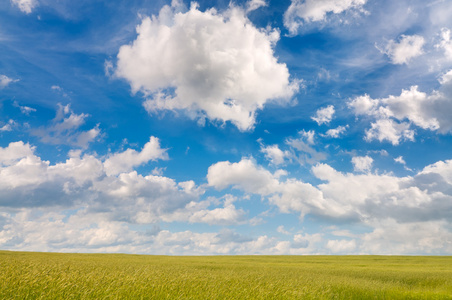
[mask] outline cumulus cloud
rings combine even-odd
[[[96,252],[103,253],[107,252],[179,255],[248,254],[301,254],[318,253],[322,240],[321,234],[298,234],[288,241],[282,241],[266,235],[251,237],[226,229],[216,232],[197,233],[189,230],[172,232],[168,230],[163,230],[156,226],[149,230],[135,230],[124,222],[110,221],[101,218],[93,220],[91,216],[87,216],[80,212],[68,218],[63,213],[51,213],[44,211],[35,214],[30,210],[23,210],[13,215],[4,215],[5,224],[2,231],[0,226],[0,244],[2,249],[15,250],[73,252]]]
[[[153,161],[161,159],[162,160],[167,160],[168,158],[167,149],[162,149],[160,146],[160,142],[158,138],[152,136],[149,142],[146,143],[140,152],[132,149],[127,149],[126,151],[119,153],[115,153],[105,160],[104,165],[105,170],[107,175],[112,175],[130,171],[135,167],[146,163],[152,160]]]
[[[52,124],[46,127],[42,127],[31,130],[31,134],[40,137],[42,143],[57,144],[66,144],[83,148],[85,148],[99,136],[101,132],[98,125],[87,131],[80,130],[80,127],[85,124],[85,119],[90,115],[86,114],[75,114],[70,107],[70,104],[64,106],[58,103],[58,109],[55,117],[52,121]]]
[[[349,126],[347,125],[345,126],[337,126],[339,127],[332,129],[330,129],[322,136],[334,138],[338,138],[345,133],[347,129]]]
[[[383,253],[387,254],[446,253],[451,252],[451,245],[445,242],[451,238],[449,217],[452,212],[452,161],[440,161],[425,168],[413,176],[398,177],[391,174],[362,174],[342,173],[325,164],[318,164],[311,168],[312,175],[323,182],[315,186],[294,178],[280,178],[280,171],[271,172],[246,157],[237,163],[219,162],[209,167],[207,177],[208,186],[221,190],[231,188],[247,194],[259,195],[284,213],[294,213],[337,220],[342,223],[348,221],[359,222],[369,229],[364,233],[345,235],[336,229],[334,235],[347,238],[326,240],[321,233],[312,235],[298,233],[288,240],[281,240],[267,236],[245,237],[230,231],[215,233],[171,232],[157,228],[139,230],[140,226],[161,221],[172,222],[178,221],[225,225],[248,223],[245,210],[235,206],[236,196],[227,195],[219,199],[199,200],[204,190],[191,181],[177,183],[171,178],[150,175],[143,176],[134,171],[111,175],[106,175],[103,161],[92,155],[79,156],[81,151],[72,151],[66,161],[54,164],[45,161],[35,154],[35,148],[22,142],[16,142],[0,149],[0,206],[5,208],[0,215],[0,244],[3,249],[55,251],[73,251],[79,249],[94,251],[149,253],[157,249],[163,254],[265,254],[346,253]],[[68,217],[64,210],[69,208],[76,212]]]
[[[294,157],[301,165],[308,164],[313,164],[326,159],[326,154],[315,149],[315,133],[313,130],[307,131],[303,130],[299,132],[300,137],[296,138],[289,138],[286,140],[286,144],[289,145],[294,153]]]
[[[405,161],[403,157],[404,156],[400,156],[394,159],[395,162],[403,165],[405,170],[412,171],[414,171],[408,167],[407,166]]]
[[[283,151],[280,149],[278,145],[271,145],[267,146],[261,145],[261,147],[260,151],[264,154],[266,159],[270,161],[273,165],[282,165],[285,163],[286,159],[290,159],[292,157],[292,153],[291,152],[287,150]]]
[[[394,145],[399,145],[400,141],[404,140],[414,141],[414,131],[409,129],[411,124],[404,122],[398,123],[391,119],[380,119],[375,122],[371,124],[371,128],[367,129],[365,135],[365,140],[368,141],[377,140],[381,142],[384,141],[388,141]]]
[[[449,60],[452,60],[452,46],[451,33],[450,29],[446,28],[442,28],[441,31],[441,40],[437,45],[436,43],[435,47],[443,50],[444,52],[445,57]]]
[[[373,160],[371,157],[367,156],[356,156],[352,158],[352,163],[354,167],[354,171],[360,172],[364,172],[366,173],[370,172],[372,168]]]
[[[11,83],[19,81],[17,80],[19,79],[14,79],[7,77],[9,76],[4,75],[0,75],[0,89],[2,89],[9,85]]]
[[[325,124],[329,124],[333,118],[333,116],[335,112],[334,106],[332,105],[327,106],[327,107],[317,110],[315,116],[311,117],[311,119],[315,121],[318,125]]]
[[[28,116],[31,112],[35,112],[38,111],[34,108],[26,106],[22,106],[16,101],[14,101],[13,103],[13,107],[14,106],[20,109],[21,113]]]
[[[402,34],[398,42],[391,40],[389,41],[384,50],[380,50],[384,53],[389,56],[393,64],[407,64],[414,58],[423,54],[423,48],[425,41],[423,37],[418,35],[407,36]]]
[[[220,190],[230,186],[248,193],[269,197],[270,203],[274,204],[283,212],[287,213],[292,211],[297,212],[303,215],[310,212],[315,211],[319,213],[328,215],[338,213],[335,211],[342,209],[331,202],[328,210],[324,210],[326,204],[321,194],[316,188],[309,184],[304,182],[292,179],[288,179],[285,181],[280,181],[278,172],[272,173],[257,164],[252,160],[243,158],[239,163],[231,163],[227,161],[217,163],[209,167],[207,176],[208,184]]]
[[[0,127],[0,132],[11,131],[13,130],[13,128],[16,124],[16,122],[14,120],[10,119],[6,124]]]
[[[256,111],[263,108],[268,101],[275,101],[279,103],[287,103],[299,88],[299,81],[289,79],[290,74],[285,64],[279,63],[274,55],[273,47],[279,39],[279,31],[269,29],[258,29],[250,22],[242,9],[233,6],[221,13],[213,9],[199,11],[195,2],[187,12],[177,12],[178,7],[174,2],[172,7],[164,6],[158,16],[146,17],[137,28],[138,38],[131,44],[121,46],[117,58],[116,77],[127,79],[134,93],[140,91],[146,96],[144,106],[148,112],[164,110],[184,110],[193,118],[216,120],[223,122],[230,121],[242,131],[253,129],[255,121]]]
[[[357,245],[355,240],[329,240],[327,243],[326,247],[332,251],[334,253],[348,253],[352,252],[356,249]]]
[[[293,178],[282,179],[248,159],[242,159],[239,163],[221,162],[213,165],[209,168],[207,177],[209,185],[219,189],[230,187],[240,190],[246,193],[260,195],[279,208],[281,212],[296,212],[302,215],[309,214],[339,220],[359,221],[368,226],[372,226],[379,220],[390,218],[397,224],[413,223],[422,224],[426,222],[440,222],[448,220],[448,216],[452,210],[452,161],[439,162],[426,167],[414,176],[399,177],[389,174],[373,174],[369,173],[372,163],[371,158],[364,157],[360,159],[355,159],[356,167],[365,174],[340,173],[327,164],[318,164],[311,169],[313,175],[324,182],[316,187]]]
[[[445,134],[452,132],[452,119],[449,117],[452,112],[452,71],[449,71],[440,78],[441,87],[438,91],[433,91],[429,94],[419,91],[417,86],[413,86],[408,90],[403,90],[399,96],[390,95],[389,97],[380,99],[372,99],[367,95],[357,97],[349,101],[348,105],[354,112],[358,116],[369,116],[375,119],[370,129],[366,130],[366,140],[370,141],[376,139],[380,141],[388,140],[394,145],[398,145],[401,140],[414,140],[415,131],[412,128],[413,125],[423,129]]]
[[[297,163],[301,165],[309,164],[313,164],[326,159],[326,154],[316,149],[315,131],[311,130],[308,131],[302,130],[298,132],[298,137],[291,138],[287,138],[284,143],[285,145],[283,149],[278,145],[265,145],[259,140],[261,147],[260,151],[264,154],[266,159],[272,164],[276,166],[283,165],[287,163]]]
[[[36,0],[11,0],[12,5],[14,5],[18,7],[23,13],[30,14],[34,8],[38,5],[38,1]]]
[[[90,211],[102,211],[113,219],[119,218],[134,223],[142,223],[151,222],[159,219],[161,215],[170,213],[185,206],[198,198],[202,191],[191,181],[177,183],[170,178],[150,175],[142,176],[135,171],[125,172],[118,174],[107,174],[104,162],[92,155],[80,156],[80,151],[73,151],[66,161],[52,165],[34,154],[35,149],[31,146],[22,142],[15,142],[4,148],[0,148],[0,189],[3,195],[0,201],[0,206],[23,207],[32,207],[53,206],[70,207],[77,206],[84,207]],[[126,151],[117,155],[123,155],[132,151]]]
[[[247,2],[246,7],[246,11],[248,12],[253,11],[261,7],[269,6],[268,5],[268,3],[264,0],[251,0]]]
[[[339,14],[351,10],[363,11],[363,6],[366,4],[367,0],[304,0],[292,0],[290,5],[284,15],[284,26],[288,29],[291,34],[296,34],[299,28],[300,27],[307,23],[325,21],[328,15],[333,14]]]

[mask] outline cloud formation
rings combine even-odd
[[[354,167],[354,171],[367,173],[371,171],[373,160],[371,157],[367,156],[356,156],[352,158],[352,163]]]
[[[191,117],[223,122],[230,121],[242,131],[251,130],[255,124],[256,111],[263,108],[268,101],[274,101],[278,103],[287,103],[299,88],[299,80],[291,81],[289,72],[285,64],[279,63],[274,55],[273,47],[279,39],[279,31],[270,29],[258,29],[248,20],[244,11],[237,7],[232,7],[221,13],[213,9],[199,11],[195,2],[187,12],[182,12],[177,2],[173,2],[172,7],[164,6],[158,16],[146,17],[137,28],[138,37],[131,45],[122,45],[117,56],[117,65],[115,76],[128,80],[134,93],[140,91],[146,96],[144,106],[148,112],[163,110],[186,110]]]
[[[18,7],[23,13],[30,14],[34,8],[38,5],[38,1],[36,0],[11,0],[12,5],[14,5]]]
[[[104,167],[107,175],[113,175],[133,170],[134,167],[144,164],[150,161],[154,161],[159,159],[164,160],[168,159],[167,149],[162,149],[158,138],[152,136],[149,142],[145,144],[141,151],[141,152],[132,149],[128,149],[123,152],[113,154],[106,159],[104,163]]]
[[[423,54],[424,53],[423,48],[425,41],[423,37],[418,35],[407,36],[402,34],[398,41],[390,40],[382,52],[386,54],[391,60],[393,64],[407,64],[414,58]]]
[[[9,85],[10,83],[18,81],[18,79],[14,79],[7,77],[9,76],[4,75],[0,75],[0,89],[2,89]]]
[[[357,116],[369,116],[375,119],[371,124],[371,128],[366,131],[366,140],[371,141],[375,139],[382,141],[386,140],[390,142],[394,145],[398,145],[401,140],[409,140],[413,141],[415,132],[412,128],[413,125],[423,129],[445,134],[452,132],[452,119],[449,117],[452,112],[452,71],[449,71],[440,78],[441,88],[437,91],[433,91],[429,94],[419,91],[417,86],[413,86],[408,90],[403,90],[399,96],[390,96],[386,98],[378,99],[373,99],[368,95],[356,97],[348,102],[348,106],[352,109]]]
[[[36,128],[31,130],[31,134],[40,137],[42,143],[57,144],[65,144],[75,146],[82,148],[86,148],[88,144],[96,140],[99,136],[101,132],[98,125],[87,131],[80,130],[80,127],[85,124],[85,119],[90,115],[82,113],[80,114],[75,114],[70,107],[70,104],[64,105],[58,104],[58,109],[55,117],[49,126]]]
[[[367,0],[292,0],[290,5],[284,15],[284,24],[291,34],[296,34],[299,28],[300,27],[307,23],[325,21],[329,14],[339,14],[349,10],[355,10],[362,11],[365,4],[366,4]]]
[[[334,106],[332,105],[327,105],[329,106],[317,110],[315,116],[311,117],[311,119],[315,121],[318,125],[325,124],[329,124],[333,118],[333,116],[335,112]]]

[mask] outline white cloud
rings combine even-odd
[[[253,11],[261,7],[269,6],[268,5],[268,3],[264,0],[249,0],[246,5],[246,11],[248,12]]]
[[[390,141],[393,145],[398,145],[401,139],[410,140],[414,140],[414,130],[410,128],[414,125],[425,130],[436,131],[443,134],[452,132],[452,119],[449,117],[452,112],[452,71],[449,71],[440,78],[441,87],[438,91],[433,91],[429,94],[419,91],[417,86],[413,86],[408,90],[402,90],[400,96],[390,96],[386,98],[378,99],[372,99],[367,95],[357,97],[348,102],[348,106],[352,109],[356,115],[367,115],[377,120],[371,124],[371,128],[366,131],[366,139],[369,141],[376,139],[380,141],[386,140]]]
[[[367,173],[371,171],[373,162],[373,160],[371,157],[367,156],[356,156],[352,158],[352,163],[354,167],[354,171],[357,172],[363,172]]]
[[[299,132],[300,138],[290,138],[286,140],[286,144],[290,146],[294,152],[298,152],[293,156],[301,165],[308,164],[313,164],[326,159],[326,154],[315,149],[314,150],[315,141],[314,139],[315,133],[313,130],[307,131],[303,130]]]
[[[394,161],[404,165],[406,165],[406,163],[402,156],[398,156],[400,157],[395,158]]]
[[[405,122],[399,123],[396,122],[391,119],[378,119],[375,123],[371,123],[371,128],[366,130],[365,140],[368,141],[377,140],[381,142],[386,140],[387,141],[394,145],[399,145],[401,140],[405,140],[414,141],[414,131],[409,129],[411,124]]]
[[[452,60],[452,46],[451,33],[450,29],[446,28],[442,28],[441,31],[441,41],[437,44],[435,46],[436,48],[440,48],[443,49],[445,56],[448,60]]]
[[[285,230],[283,225],[280,225],[279,227],[278,225],[277,232],[287,235],[291,234],[289,232]]]
[[[76,207],[83,208],[92,213],[99,212],[113,220],[120,220],[132,223],[152,223],[163,217],[183,208],[189,203],[197,200],[203,191],[191,181],[177,183],[170,178],[150,175],[146,176],[139,175],[136,171],[111,175],[106,173],[105,163],[91,155],[80,156],[81,151],[72,151],[66,161],[52,165],[34,154],[35,149],[28,144],[21,142],[15,142],[4,148],[0,148],[0,190],[2,194],[0,201],[0,206],[13,207],[38,207],[43,206]],[[127,150],[117,155],[122,156],[126,153],[133,153]],[[147,155],[145,148],[141,155]],[[229,213],[233,208],[228,205]],[[138,162],[134,160],[133,165]]]
[[[234,197],[227,195],[219,200],[213,199],[198,201],[203,190],[192,181],[178,183],[170,178],[159,176],[143,176],[134,171],[113,176],[105,174],[104,162],[92,155],[80,156],[81,151],[72,151],[66,161],[53,165],[37,156],[33,147],[18,141],[4,148],[0,147],[0,206],[4,208],[0,214],[0,246],[5,249],[44,251],[83,251],[177,254],[287,254],[332,253],[411,254],[423,253],[444,254],[452,251],[449,241],[451,237],[449,216],[452,212],[452,161],[440,161],[426,167],[414,176],[398,177],[391,174],[360,174],[342,173],[325,164],[318,164],[311,169],[313,175],[323,182],[316,187],[293,178],[281,179],[277,171],[272,173],[249,159],[242,159],[239,163],[221,162],[214,164],[208,169],[207,180],[209,186],[221,189],[229,187],[262,197],[285,213],[309,214],[343,222],[350,220],[367,228],[366,233],[345,234],[336,228],[336,235],[354,239],[323,240],[322,234],[295,234],[292,240],[281,240],[267,236],[245,237],[228,230],[217,233],[170,232],[156,228],[148,233],[141,224],[154,224],[159,221],[172,222],[177,221],[226,225],[248,223],[246,212],[236,206]],[[66,208],[76,212],[67,217]]]
[[[18,7],[23,13],[30,14],[34,8],[38,5],[38,1],[36,0],[11,0],[12,5],[14,5]]]
[[[309,145],[314,145],[315,143],[314,136],[315,138],[315,132],[314,130],[304,131],[306,130],[302,130],[298,132],[305,140]]]
[[[407,64],[414,58],[423,54],[423,48],[425,41],[422,36],[414,35],[411,36],[401,35],[399,41],[390,40],[382,52],[388,55],[391,60],[393,64]]]
[[[83,148],[85,148],[99,136],[101,131],[98,126],[98,125],[87,131],[80,130],[80,127],[85,124],[85,119],[90,115],[86,114],[75,114],[71,109],[69,104],[65,106],[58,104],[58,109],[55,117],[52,121],[52,125],[45,127],[36,128],[31,130],[31,134],[40,137],[42,143],[57,144],[66,144]]]
[[[329,240],[327,243],[326,247],[332,251],[334,253],[348,253],[352,252],[356,249],[357,245],[355,240]]]
[[[258,194],[262,196],[268,196],[270,203],[275,204],[283,213],[297,212],[303,215],[310,212],[315,211],[322,214],[337,214],[336,210],[341,210],[341,208],[334,205],[334,203],[330,203],[328,209],[320,192],[314,187],[307,183],[292,179],[288,179],[285,181],[280,181],[277,172],[273,174],[262,167],[257,165],[252,160],[243,158],[240,162],[236,163],[224,162],[219,162],[209,167],[207,177],[209,185],[221,190],[229,186],[243,191],[247,193]]]
[[[450,242],[452,238],[452,233],[448,229],[449,225],[444,221],[414,222],[402,223],[398,223],[391,219],[381,219],[372,224],[376,229],[369,233],[364,234],[362,240],[361,251],[365,253],[374,254],[383,254],[387,255],[402,254],[435,254],[446,255],[452,251],[452,246]]]
[[[298,30],[304,23],[325,21],[328,14],[339,14],[349,10],[356,10],[363,11],[363,5],[365,5],[368,0],[292,0],[290,5],[284,15],[284,26],[288,29],[291,34],[296,34]]]
[[[403,165],[405,170],[412,171],[413,171],[412,169],[408,168],[404,159],[403,160],[403,156],[400,156],[394,159],[394,161],[398,163]]]
[[[334,129],[330,129],[322,136],[334,138],[338,138],[343,134],[345,133],[348,127],[348,125],[344,126],[338,126],[338,127]]]
[[[14,101],[13,103],[13,107],[14,106],[20,109],[21,113],[27,115],[27,116],[30,115],[31,112],[35,112],[38,111],[34,108],[26,106],[22,106],[16,101]]]
[[[231,163],[228,161],[219,162],[210,166],[208,170],[207,178],[209,185],[221,190],[231,185],[246,192],[267,195],[273,192],[275,188],[279,183],[277,178],[267,170],[257,165],[251,159],[243,159],[237,163]]]
[[[189,11],[176,13],[176,7],[164,6],[158,16],[146,17],[137,28],[138,38],[131,44],[122,46],[119,51],[115,76],[126,79],[130,84],[133,92],[141,91],[147,99],[143,106],[150,112],[165,110],[184,110],[193,118],[216,120],[223,122],[230,121],[242,131],[253,129],[256,111],[263,108],[268,101],[274,101],[286,104],[298,89],[300,81],[289,81],[289,72],[285,64],[279,63],[274,55],[273,47],[280,37],[277,30],[257,29],[247,18],[243,9],[232,7],[221,14],[212,8],[201,13],[194,2]]]
[[[135,167],[147,163],[152,160],[153,161],[160,159],[163,160],[167,160],[168,158],[167,149],[162,149],[158,138],[151,136],[150,141],[146,143],[140,152],[132,149],[127,149],[126,151],[119,153],[115,153],[105,160],[104,165],[107,175],[113,175],[125,172],[131,171]]]
[[[310,118],[313,120],[319,125],[324,124],[329,124],[333,118],[335,111],[333,104],[328,106],[320,109],[316,111],[316,115]]]
[[[4,75],[0,75],[0,89],[2,89],[9,85],[11,83],[19,81],[18,79],[14,79],[7,77],[9,76]]]
[[[277,146],[279,145],[273,145],[267,146],[261,145],[261,147],[260,151],[265,155],[266,159],[270,161],[273,165],[282,165],[285,163],[286,159],[290,159],[292,156],[291,152],[286,150],[287,151],[283,151]]]
[[[11,131],[13,130],[13,126],[17,125],[16,124],[16,122],[14,120],[10,119],[6,124],[1,127],[0,128],[0,132]]]

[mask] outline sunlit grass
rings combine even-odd
[[[186,299],[452,299],[452,257],[363,256],[228,256],[182,257],[108,254],[73,254],[12,252],[0,251],[0,299]]]

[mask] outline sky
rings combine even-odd
[[[0,250],[161,254],[169,255],[312,254],[452,255],[452,0],[251,0],[247,1],[119,0],[5,0],[0,2]]]

